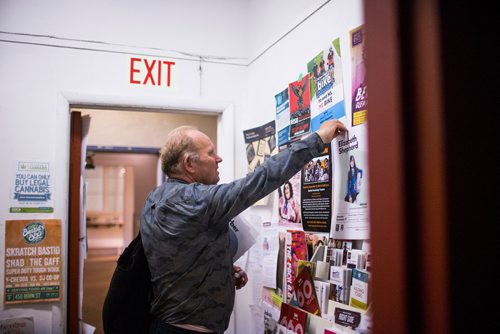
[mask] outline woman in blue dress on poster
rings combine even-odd
[[[350,165],[348,173],[347,182],[347,193],[344,200],[351,203],[355,202],[360,190],[361,184],[361,180],[363,176],[363,171],[356,166],[355,158],[351,154],[350,159]]]

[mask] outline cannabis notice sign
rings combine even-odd
[[[13,167],[14,173],[11,182],[11,186],[10,213],[53,213],[53,189],[54,185],[53,168],[49,162],[15,161]]]
[[[61,301],[61,271],[62,267],[61,226],[61,221],[57,219],[45,219],[41,220],[6,220],[4,279],[5,284],[4,303],[10,304]]]

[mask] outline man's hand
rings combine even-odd
[[[343,133],[347,131],[347,129],[344,124],[336,119],[332,119],[332,120],[325,121],[316,132],[320,137],[325,144],[329,143],[341,133]]]
[[[240,289],[245,286],[248,281],[248,277],[245,271],[241,269],[241,268],[237,266],[233,266],[233,270],[235,278],[235,285],[236,289]]]

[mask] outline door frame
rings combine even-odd
[[[217,115],[217,138],[234,138],[234,106],[233,102],[216,101],[209,99],[200,98],[193,100],[183,100],[167,98],[156,98],[137,96],[122,96],[118,95],[106,96],[95,94],[85,94],[70,92],[63,92],[58,96],[57,111],[69,118],[69,168],[68,199],[67,270],[66,333],[80,333],[79,311],[80,305],[80,279],[82,274],[80,266],[80,217],[81,205],[80,176],[82,171],[81,164],[81,150],[82,130],[81,113],[71,111],[74,107],[128,110],[141,110],[157,112],[180,113],[186,113],[204,115]],[[217,140],[217,151],[228,162],[234,162],[234,140]],[[226,163],[220,166],[220,182],[227,182],[234,179],[234,163]]]

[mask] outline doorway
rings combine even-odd
[[[194,125],[211,137],[217,144],[218,115],[205,115],[187,114],[180,112],[160,112],[145,110],[94,109],[78,107],[71,110],[89,116],[91,120],[87,141],[88,145],[84,155],[89,163],[83,174],[85,179],[84,203],[86,218],[83,222],[86,236],[85,258],[80,273],[83,277],[83,295],[81,309],[83,322],[95,328],[95,333],[103,333],[102,324],[102,305],[119,255],[138,232],[143,201],[147,195],[162,179],[158,177],[158,152],[167,133],[175,127],[187,124]]]
[[[142,202],[148,192],[157,185],[156,174],[158,154],[152,153],[126,153],[112,152],[109,148],[104,152],[96,150],[94,146],[87,146],[87,153],[88,158],[85,170],[86,187],[85,198],[87,249],[87,255],[84,261],[83,272],[83,293],[82,318],[84,322],[95,328],[95,333],[103,333],[102,322],[102,307],[117,260],[124,248],[138,232]]]

